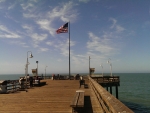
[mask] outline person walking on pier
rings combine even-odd
[[[80,89],[82,84],[83,86],[85,83],[84,82],[86,81],[83,80],[83,76],[80,76],[80,82],[79,80],[80,84],[80,88],[79,86]]]
[[[30,76],[29,80],[30,82],[30,87],[33,87],[33,77]]]

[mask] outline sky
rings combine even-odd
[[[61,26],[68,22],[70,22],[70,70],[71,74],[80,73],[89,73],[89,60],[90,62],[90,67],[95,69],[95,73],[110,73],[112,67],[112,73],[149,73],[150,71],[150,32],[150,0],[0,0],[0,74],[25,74],[25,66],[27,63],[27,58],[29,63],[28,68],[28,73],[32,74],[31,68],[32,69],[38,68],[38,74],[53,73],[57,74],[64,73],[69,73],[69,33],[63,33],[57,34],[56,30]],[[29,58],[32,52],[33,58]],[[107,63],[108,59],[110,63]]]

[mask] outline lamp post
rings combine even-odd
[[[36,61],[37,65],[37,77],[38,75],[38,61]]]
[[[28,51],[27,53],[27,57],[26,70],[26,89],[27,87],[27,80],[28,70],[28,66],[30,63],[28,61],[28,53],[30,52],[31,53],[29,58],[30,58],[34,57],[32,56],[32,52],[30,51]]]
[[[91,59],[89,55],[89,77],[90,75],[90,59]]]
[[[111,75],[112,77],[112,63],[109,61],[112,59],[109,58],[107,62],[108,63],[110,64]]]
[[[103,75],[103,66],[101,64],[100,67],[102,67],[102,77]]]
[[[46,67],[48,67],[47,65],[45,68],[45,79],[46,77]]]

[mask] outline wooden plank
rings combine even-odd
[[[94,92],[97,97],[97,99],[105,112],[108,113],[110,113],[108,110],[107,106],[105,105],[100,96],[98,92],[92,84],[91,85]]]
[[[78,100],[79,96],[79,92],[76,92],[74,97],[72,101],[71,102],[70,106],[72,107],[76,107]]]
[[[84,107],[84,92],[80,92],[80,93],[77,105],[75,106],[80,107]]]
[[[89,88],[79,88],[79,81],[77,80],[55,80],[47,79],[45,80],[41,80],[41,82],[46,82],[46,85],[44,85],[41,87],[33,87],[29,89],[28,88],[28,92],[24,91],[18,91],[13,93],[5,94],[0,94],[0,113],[71,113],[72,109],[70,106],[71,101],[73,98],[76,92],[77,91],[81,91],[81,90],[85,91],[84,94],[84,103],[83,112],[80,113],[103,113],[101,108],[99,105],[95,95],[90,86],[89,83],[88,79],[85,79],[85,82],[88,84]]]
[[[109,111],[113,113],[117,113],[121,112],[119,113],[123,112],[132,113],[134,112],[130,109],[126,107],[128,106],[125,106],[122,102],[117,99],[112,95],[108,92],[101,86],[92,79],[90,77],[89,79],[91,83],[91,85],[92,83],[94,88],[95,86],[95,88],[100,96],[101,96],[101,100],[103,101],[103,103],[101,102],[103,104],[104,103],[104,106],[107,106]]]

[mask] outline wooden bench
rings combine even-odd
[[[70,105],[71,108],[72,106],[72,113],[77,113],[81,112],[83,107],[84,107],[84,91],[80,90],[79,90],[77,91],[76,91],[75,95]]]
[[[38,83],[33,83],[33,86],[43,86],[47,84],[45,83],[47,82],[43,81]]]

